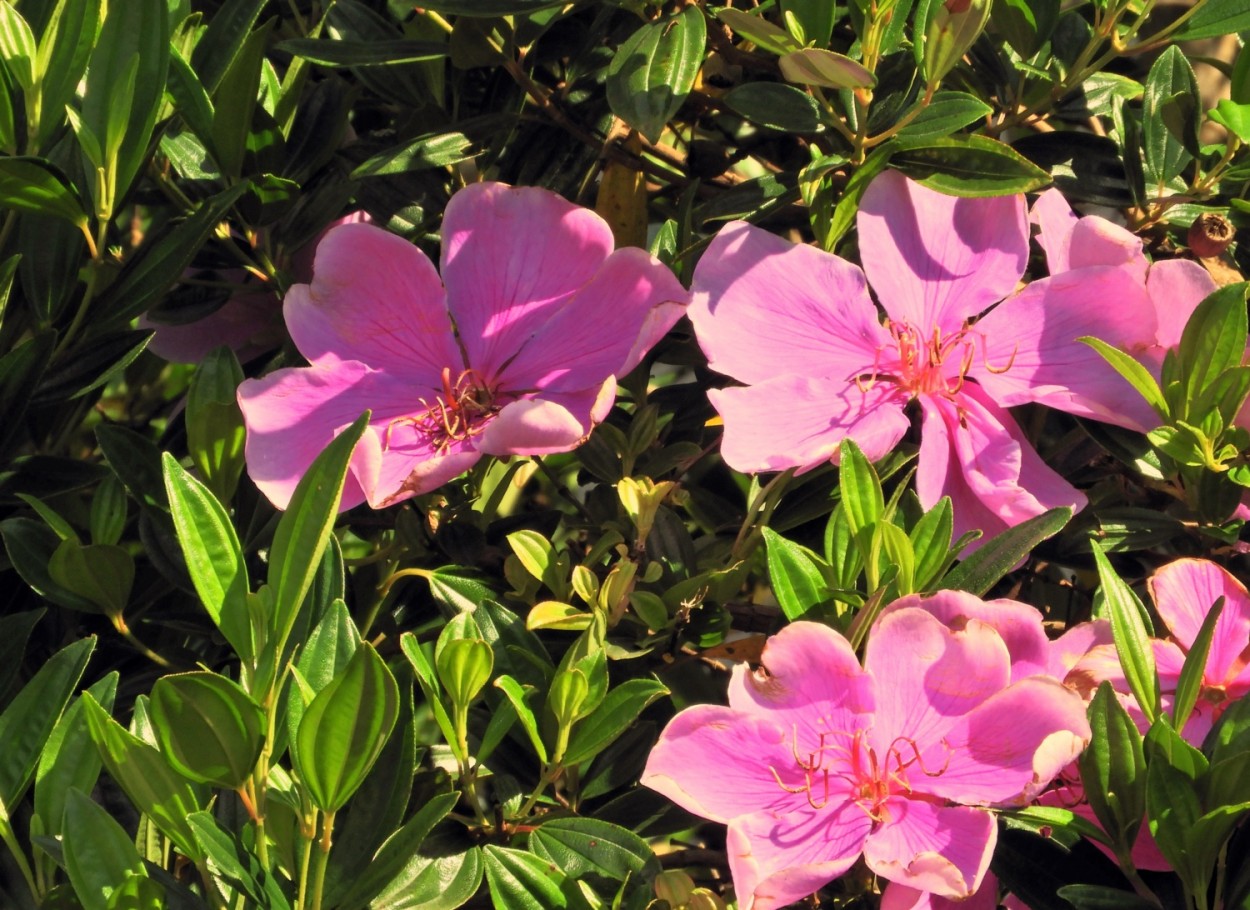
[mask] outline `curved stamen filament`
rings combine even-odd
[[[390,448],[392,434],[396,426],[409,425],[426,437],[438,452],[445,452],[453,442],[462,441],[482,433],[491,416],[501,410],[494,402],[499,390],[487,385],[483,378],[472,369],[463,370],[453,381],[450,367],[444,367],[441,376],[442,391],[431,403],[424,398],[417,398],[424,413],[396,418],[388,423],[384,438],[384,448]]]

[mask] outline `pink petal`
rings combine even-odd
[[[1030,222],[1038,226],[1037,241],[1046,254],[1049,273],[1053,276],[1069,270],[1069,250],[1072,231],[1079,219],[1058,190],[1052,188],[1040,193],[1030,212]]]
[[[1146,287],[1156,311],[1158,321],[1157,344],[1165,349],[1178,346],[1186,323],[1200,302],[1219,288],[1208,272],[1199,264],[1189,260],[1173,259],[1155,262],[1150,268],[1146,280]]]
[[[765,811],[737,818],[730,822],[726,845],[739,908],[743,910],[778,910],[806,897],[849,869],[858,858],[871,828],[871,821],[865,812],[851,800],[835,801],[817,811],[804,803],[801,809],[786,815]]]
[[[573,205],[550,191],[532,187],[515,188],[497,183],[478,183],[457,191],[446,207],[442,230],[442,270],[449,306],[472,367],[487,376],[496,376],[503,366],[550,317],[595,276],[613,249],[613,237],[607,224],[593,211]]]
[[[966,383],[956,401],[942,396],[921,396],[923,422],[916,491],[924,508],[931,508],[942,495],[951,495],[954,510],[954,533],[957,537],[967,530],[980,528],[988,537],[1056,506],[1071,506],[1077,511],[1085,505],[1086,497],[1046,466],[1022,435],[1014,420],[973,383]]]
[[[1069,267],[1073,270],[1096,266],[1122,267],[1140,283],[1144,283],[1149,265],[1142,252],[1142,240],[1126,229],[1098,216],[1085,216],[1074,227],[1070,238]]]
[[[504,406],[498,415],[486,427],[478,441],[478,448],[485,453],[495,455],[540,455],[569,451],[578,446],[590,432],[591,426],[582,423],[562,405],[541,399],[527,399],[513,402]]]
[[[1154,345],[1156,330],[1153,305],[1140,282],[1124,268],[1087,268],[1034,282],[979,320],[973,331],[983,339],[982,355],[974,361],[970,373],[993,400],[1004,407],[1035,401],[1067,412],[1143,431],[1158,425],[1161,419],[1137,392],[1094,349],[1076,339],[1090,335],[1133,353]]]
[[[965,804],[1026,804],[1037,796],[1056,776],[1082,752],[1091,735],[1084,704],[1077,694],[1052,678],[1036,676],[1015,683],[994,694],[961,718],[941,742],[923,756],[927,777],[911,772],[909,778],[915,790]]]
[[[915,607],[927,611],[952,630],[962,629],[970,618],[979,620],[996,630],[1007,648],[1011,663],[1011,678],[1013,682],[1035,675],[1047,673],[1050,662],[1051,646],[1043,627],[1041,613],[1030,605],[1007,599],[984,601],[969,592],[945,590],[928,595],[913,594],[894,601],[882,611],[882,617],[900,609]]]
[[[496,378],[507,390],[535,389],[568,391],[599,387],[607,377],[625,372],[644,334],[657,342],[682,314],[689,295],[666,266],[637,248],[624,248],[609,256],[593,279],[541,323],[529,339],[514,338],[521,344]],[[635,365],[646,352],[645,348],[634,360]]]
[[[214,349],[223,345],[232,349],[245,362],[280,344],[286,335],[282,324],[280,303],[274,293],[261,285],[240,269],[216,273],[220,280],[245,282],[219,309],[203,318],[189,323],[176,325],[153,322],[145,316],[139,318],[138,328],[155,330],[147,350],[168,361],[179,363],[199,363]]]
[[[797,245],[744,222],[732,222],[721,229],[697,265],[692,285],[694,298],[689,311],[699,342],[713,368],[746,383],[758,383],[781,375],[832,376],[848,382],[857,375],[870,373],[878,350],[893,343],[867,293],[863,272],[845,260],[807,245]]]
[[[310,241],[299,248],[290,256],[290,270],[294,281],[300,283],[308,283],[312,281],[314,273],[315,252],[320,243],[331,230],[340,225],[361,223],[374,224],[373,219],[366,211],[355,211],[332,221]]]
[[[1109,644],[1113,642],[1110,624],[1107,620],[1095,620],[1078,624],[1068,629],[1057,639],[1050,643],[1050,655],[1047,673],[1061,680],[1065,680],[1072,668],[1095,646]]]
[[[1029,235],[1023,195],[988,198],[954,198],[926,188],[891,170],[874,179],[864,194],[858,216],[861,255],[869,281],[891,320],[912,323],[925,337],[935,325],[951,332],[1013,291],[1027,264]]]
[[[444,448],[432,446],[428,435],[416,429],[412,423],[402,418],[388,423],[375,421],[358,451],[365,451],[368,469],[358,472],[366,499],[372,508],[380,509],[434,490],[468,470],[481,456],[476,439],[453,440]]]
[[[863,390],[838,378],[826,379],[784,375],[754,385],[708,391],[709,399],[725,421],[721,452],[723,459],[732,468],[749,474],[795,467],[804,472],[834,458],[842,439],[852,437],[871,461],[881,458],[893,448],[911,425],[903,412],[904,397],[896,387],[882,380]]]
[[[1193,645],[1205,617],[1218,598],[1225,597],[1225,605],[1216,623],[1208,656],[1204,678],[1209,685],[1227,685],[1245,670],[1250,654],[1250,595],[1242,583],[1219,565],[1201,559],[1180,559],[1163,566],[1148,582],[1158,612],[1177,641],[1187,650]]]
[[[877,707],[870,741],[879,756],[884,756],[905,740],[904,750],[925,750],[938,743],[962,716],[1010,683],[1010,657],[1002,638],[989,625],[970,619],[962,630],[952,630],[922,608],[904,608],[881,617],[869,634],[864,665],[876,681]]]
[[[928,892],[916,890],[893,882],[888,883],[882,894],[878,910],[995,910],[999,906],[998,895],[998,880],[992,872],[987,872],[983,877],[981,885],[974,894],[964,900],[957,901],[935,895]]]
[[[946,807],[922,800],[893,797],[884,807],[890,817],[870,834],[863,850],[868,869],[889,881],[955,900],[965,899],[979,888],[988,870],[997,836],[995,818],[987,810],[962,806]]]
[[[762,670],[751,673],[741,664],[735,668],[729,687],[729,704],[744,715],[767,717],[790,733],[789,740],[794,751],[801,754],[813,751],[831,743],[830,735],[849,736],[869,722],[875,699],[873,678],[864,671],[846,639],[829,627],[816,623],[800,621],[789,624],[768,640],[761,658]],[[795,765],[792,754],[786,757],[789,768]]]
[[[792,757],[793,740],[789,730],[771,718],[742,713],[720,705],[697,705],[679,712],[664,730],[649,756],[640,782],[693,813],[719,823],[766,809],[782,815],[808,808],[806,795],[785,790],[779,781],[796,790],[805,782]]]
[[[284,314],[290,333],[301,353],[313,364],[327,359],[356,360],[427,387],[439,388],[442,369],[450,367],[453,380],[464,369],[463,359],[455,342],[441,284],[430,260],[412,244],[373,225],[357,223],[340,226],[328,232],[317,248],[312,284],[292,286],[284,302]]]

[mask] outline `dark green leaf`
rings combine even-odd
[[[53,837],[61,834],[66,800],[69,793],[75,790],[88,793],[94,789],[103,763],[92,741],[83,706],[80,698],[74,700],[64,713],[40,754],[34,788],[34,805],[41,831]],[[120,675],[113,671],[86,690],[108,711],[112,708]]]
[[[54,216],[81,227],[87,225],[87,216],[75,190],[68,178],[50,163],[41,159],[28,157],[0,157],[0,208]]]
[[[405,865],[370,904],[370,910],[454,910],[464,904],[478,892],[483,877],[484,863],[481,848],[465,842],[464,838],[436,831],[422,841],[419,848],[407,854]]]
[[[1115,843],[1119,844],[1126,852],[1131,848],[1141,824],[1146,805],[1146,766],[1141,735],[1108,682],[1102,682],[1088,708],[1092,735],[1090,744],[1078,759],[1082,782],[1087,799],[1101,826]]]
[[[1221,595],[1207,612],[1199,629],[1186,655],[1177,684],[1171,714],[1171,722],[1174,729],[1183,730],[1201,692],[1213,635],[1219,617],[1226,605],[1226,599]]]
[[[1250,10],[1245,5],[1243,0],[1207,0],[1180,28],[1168,38],[1173,41],[1217,37],[1224,36],[1250,28]]]
[[[146,870],[131,838],[108,812],[78,790],[71,790],[66,801],[63,847],[66,871],[84,910],[108,910],[113,893],[131,876],[146,877]]]
[[[1159,685],[1150,637],[1153,631],[1144,605],[1128,585],[1115,573],[1101,547],[1093,543],[1092,548],[1097,566],[1103,595],[1111,620],[1116,649],[1129,688],[1146,718],[1152,722],[1160,715]]]
[[[1143,107],[1143,146],[1147,171],[1152,181],[1161,185],[1179,175],[1197,150],[1198,108],[1199,95],[1197,83],[1193,70],[1180,48],[1174,45],[1167,48],[1153,64],[1146,80]]]
[[[993,27],[1002,33],[1012,48],[1024,58],[1029,58],[1047,42],[1058,21],[1061,7],[1059,0],[996,0],[992,8],[991,19]]]
[[[1192,402],[1226,370],[1240,365],[1246,347],[1247,333],[1246,301],[1250,283],[1242,282],[1221,288],[1210,295],[1199,304],[1185,325],[1178,350],[1178,365],[1182,379],[1184,399],[1187,404]],[[1186,409],[1179,417],[1200,420],[1204,415]]]
[[[1034,547],[1058,533],[1071,519],[1072,508],[1060,506],[1033,517],[989,539],[945,576],[941,584],[944,588],[969,591],[981,597],[1031,552]]]
[[[988,197],[1035,191],[1051,183],[1050,176],[1006,144],[983,136],[960,136],[942,139],[900,140],[890,159],[891,165],[929,188],[952,195],[966,197]]]
[[[530,853],[515,849],[489,844],[483,847],[486,877],[494,905],[512,910],[563,910],[569,905],[561,886],[565,879],[564,874],[552,864]]]
[[[766,549],[770,584],[777,601],[789,621],[799,620],[828,598],[828,585],[818,563],[816,555],[806,548],[782,537],[770,528],[764,527],[763,532]]]
[[[645,24],[621,45],[608,68],[606,88],[608,102],[615,113],[651,141],[657,141],[665,125],[681,106],[692,86],[703,60],[706,29],[702,9],[691,5],[672,19]]]
[[[264,744],[265,713],[238,684],[221,675],[204,671],[165,676],[156,681],[151,693],[150,707],[153,724],[162,752],[173,767],[191,780],[226,789],[239,789],[249,777]]]
[[[101,0],[60,0],[53,9],[40,37],[37,54],[38,67],[41,74],[39,127],[35,143],[35,148],[44,149],[57,131],[63,126],[66,106],[74,96],[88,61],[95,39],[101,11]]]
[[[447,56],[448,44],[401,39],[366,42],[342,40],[290,39],[279,44],[278,49],[298,56],[320,65],[334,67],[381,66],[432,60]]]
[[[791,86],[767,82],[748,82],[733,89],[721,99],[726,106],[756,124],[785,132],[807,134],[819,132],[824,129],[819,106],[812,96]]]
[[[656,680],[643,678],[629,680],[608,691],[598,708],[576,726],[564,757],[565,763],[569,765],[578,764],[593,757],[606,748],[631,726],[645,707],[668,692],[667,688]],[[511,698],[515,707],[517,698]]]
[[[947,137],[969,125],[983,119],[991,112],[991,108],[973,95],[956,91],[941,91],[936,93],[931,101],[899,134],[903,139],[914,140]]]
[[[629,830],[607,822],[591,818],[557,818],[542,824],[530,835],[529,848],[537,856],[547,860],[567,876],[580,878],[588,874],[600,875],[618,881],[640,877],[648,884],[659,871],[659,862],[647,842]]]
[[[59,402],[80,397],[104,385],[125,370],[145,349],[151,338],[152,332],[141,330],[124,331],[95,334],[52,363],[39,386],[34,392],[32,402],[37,405]]]

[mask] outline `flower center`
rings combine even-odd
[[[965,323],[957,331],[943,333],[941,326],[934,326],[931,333],[926,334],[910,322],[898,322],[886,319],[886,327],[892,337],[892,343],[878,347],[870,375],[856,377],[855,381],[865,392],[879,378],[886,378],[913,396],[925,394],[954,396],[959,393],[976,356],[977,339],[980,339],[982,359],[986,357],[984,335]],[[985,361],[986,370],[995,373],[1004,373],[1012,367],[1015,355],[1014,351],[1006,365],[997,368]]]
[[[442,374],[442,390],[431,402],[424,398],[418,399],[425,413],[397,418],[388,425],[383,447],[389,448],[391,433],[396,425],[409,424],[427,438],[434,449],[440,453],[444,452],[455,442],[463,441],[481,433],[501,408],[496,402],[499,395],[499,388],[489,386],[483,377],[473,369],[465,369],[453,380],[451,367],[444,367]]]

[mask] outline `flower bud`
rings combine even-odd
[[[654,887],[657,898],[664,900],[672,907],[680,907],[686,904],[694,890],[694,882],[686,873],[679,870],[671,870],[662,872],[656,877]]]
[[[1230,221],[1222,215],[1214,212],[1207,212],[1196,218],[1189,230],[1187,237],[1187,244],[1194,255],[1200,258],[1209,258],[1221,255],[1234,240],[1235,231]]]
[[[923,70],[926,81],[931,84],[943,78],[968,51],[984,29],[989,18],[992,0],[946,0],[939,4],[928,25],[923,58]]]

